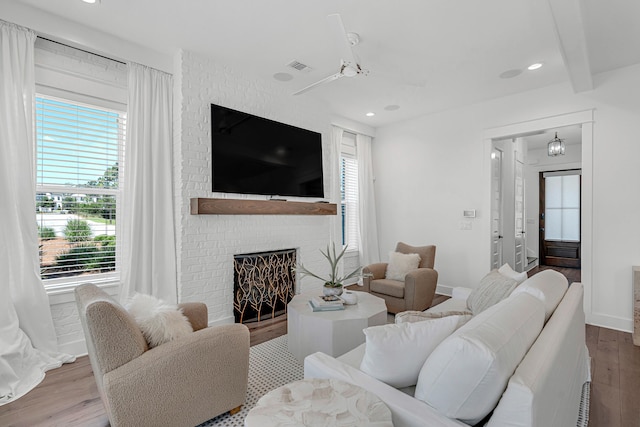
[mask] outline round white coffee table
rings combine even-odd
[[[318,293],[308,293],[295,295],[288,305],[287,312],[287,323],[288,349],[301,363],[307,355],[320,351],[335,357],[339,356],[351,350],[365,342],[364,328],[371,326],[384,325],[387,321],[387,308],[384,300],[366,292],[354,292],[357,296],[358,303],[354,305],[346,305],[344,310],[335,311],[313,312],[307,302]]]
[[[261,397],[245,418],[245,427],[271,427],[300,426],[321,427],[356,426],[389,427],[393,426],[391,413],[389,409],[377,396],[359,387],[343,381],[332,379],[303,379],[278,388]]]

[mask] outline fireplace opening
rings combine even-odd
[[[286,313],[287,304],[293,297],[295,293],[295,277],[294,268],[296,264],[296,249],[284,249],[284,250],[234,255],[234,315],[236,323],[251,323],[276,318]]]

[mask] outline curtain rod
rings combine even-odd
[[[375,135],[373,135],[368,132],[366,132],[355,130],[351,127],[342,125],[337,123],[332,120],[331,123],[332,126],[339,128],[346,132],[351,133],[355,135],[359,135],[357,134],[368,136],[375,139]]]
[[[70,48],[74,49],[93,55],[112,61],[125,65],[127,65],[127,63],[119,60],[108,57],[103,55],[70,45],[54,40],[38,35],[38,38]]]

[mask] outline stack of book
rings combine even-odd
[[[345,310],[344,301],[340,298],[336,296],[317,296],[319,297],[314,297],[309,300],[309,305],[314,312],[321,311],[328,311]]]

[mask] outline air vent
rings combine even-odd
[[[308,72],[312,70],[312,68],[302,63],[295,60],[294,60],[287,64],[287,66],[301,72]]]

